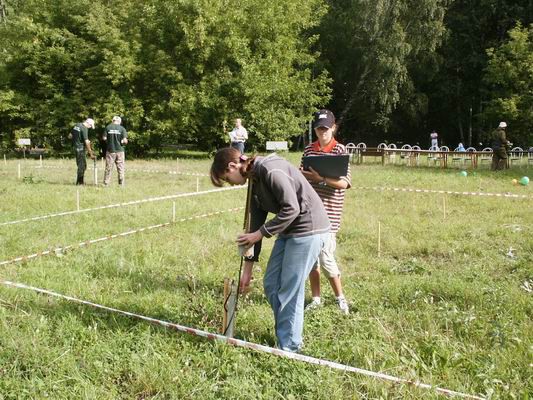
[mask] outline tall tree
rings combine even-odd
[[[519,24],[509,31],[509,39],[496,49],[492,48],[487,50],[489,59],[484,78],[489,90],[487,95],[490,99],[484,111],[485,120],[496,126],[498,120],[505,120],[509,126],[510,138],[516,145],[527,146],[533,144],[533,23],[527,27],[523,27]]]
[[[320,0],[274,0],[268,3],[258,0],[78,0],[18,0],[14,15],[0,29],[0,51],[7,56],[0,68],[0,97],[4,102],[0,112],[0,123],[12,133],[19,129],[30,129],[33,136],[60,147],[58,130],[68,131],[71,124],[88,114],[104,125],[114,113],[122,114],[135,144],[141,150],[167,142],[190,142],[206,148],[213,148],[227,141],[222,127],[236,117],[244,118],[252,137],[251,143],[260,145],[268,138],[284,139],[299,133],[311,110],[328,100],[327,76],[315,69],[316,56],[310,49],[316,39],[309,33],[325,10]]]
[[[426,88],[429,98],[428,126],[435,127],[441,132],[441,136],[475,145],[482,139],[485,133],[493,129],[492,122],[485,120],[483,111],[488,99],[483,78],[488,61],[486,50],[491,47],[497,47],[506,40],[507,31],[513,27],[520,21],[526,26],[533,21],[533,4],[531,0],[455,0],[451,5],[446,15],[445,22],[449,32],[443,45],[438,51],[442,61],[439,68],[439,73]]]
[[[409,63],[418,55],[424,52],[433,52],[440,41],[444,32],[443,21],[447,0],[328,0],[330,9],[320,28],[322,58],[333,78],[333,96],[332,107],[339,112],[340,124],[346,124],[345,129],[356,129],[367,136],[385,132],[390,125],[390,116],[399,103],[402,91],[409,91],[410,83]]]

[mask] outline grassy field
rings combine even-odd
[[[456,170],[375,165],[352,166],[354,189],[348,190],[338,252],[345,291],[353,312],[348,317],[339,314],[330,288],[323,282],[324,307],[306,315],[304,354],[489,398],[530,398],[533,391],[533,186],[512,186],[511,179],[531,174],[532,169],[515,169],[496,174],[480,168],[461,178]],[[398,399],[439,398],[434,392],[314,366],[204,340],[124,317],[26,291],[0,286],[0,399],[222,399]],[[19,282],[121,309],[217,333],[221,327],[223,277],[235,277],[240,266],[234,239],[242,227],[243,211],[238,211],[182,222],[158,229],[1,267],[0,279]],[[0,261],[172,220],[172,199],[10,225],[0,225]],[[74,160],[46,160],[42,169],[35,160],[21,164],[21,179],[17,179],[17,161],[0,162],[0,223],[77,208]],[[197,157],[185,160],[127,161],[126,188],[116,186],[116,170],[111,188],[88,186],[79,188],[81,209],[152,197],[214,189],[206,177],[144,171],[149,170],[207,173],[210,160]],[[273,241],[266,239],[262,261],[255,272],[254,291],[241,301],[235,333],[238,338],[270,346],[275,345],[272,314],[262,291],[262,272]],[[245,189],[176,199],[176,219],[244,206]],[[382,191],[370,189],[374,186],[529,195],[528,199]],[[378,258],[378,223],[381,227],[381,253]],[[300,155],[291,153],[288,157],[296,164]],[[92,170],[87,170],[86,181],[92,183]]]

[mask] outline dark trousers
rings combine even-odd
[[[77,179],[76,184],[84,184],[84,175],[87,168],[86,158],[86,154],[85,149],[81,150],[76,150],[76,154],[77,174]]]
[[[507,167],[507,160],[508,156],[505,148],[501,147],[503,148],[495,149],[493,151],[493,155],[492,159],[491,170],[495,171],[496,170],[502,170]]]

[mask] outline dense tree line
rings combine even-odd
[[[268,140],[285,140],[302,134],[312,111],[326,105],[337,113],[343,138],[376,144],[383,140],[426,143],[429,129],[437,129],[449,144],[461,141],[472,145],[482,141],[500,119],[508,121],[513,142],[524,145],[533,143],[532,57],[533,52],[532,1],[455,0],[219,0],[2,0],[0,26],[0,146],[11,148],[18,137],[31,137],[33,142],[59,148],[69,147],[66,138],[71,125],[90,115],[101,128],[116,114],[122,115],[135,151],[140,153],[163,144],[192,144],[210,150],[228,141],[224,129],[230,129],[233,118],[242,117],[251,135],[251,144],[259,148]]]

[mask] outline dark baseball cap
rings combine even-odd
[[[330,128],[334,126],[335,122],[335,117],[333,113],[329,110],[325,109],[321,109],[323,110],[320,110],[314,114],[313,125],[313,129],[321,127]]]

